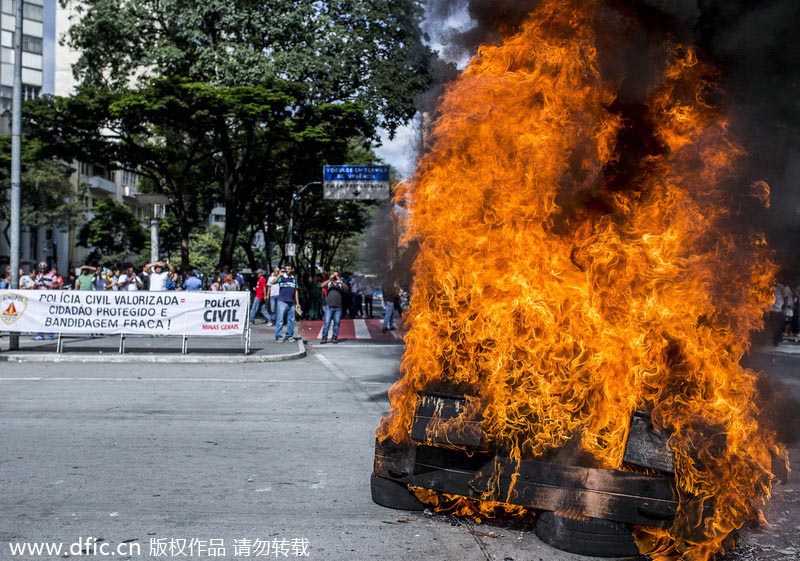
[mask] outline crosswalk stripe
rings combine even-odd
[[[368,319],[360,318],[351,319],[341,319],[339,336],[338,337],[339,341],[354,341],[398,342],[402,342],[402,336],[398,335],[396,331],[388,332],[383,332],[381,328],[381,320],[377,318]],[[323,322],[320,320],[307,320],[302,322],[302,327],[301,332],[304,339],[313,341],[322,339],[323,335]],[[328,339],[332,336],[332,325],[327,335]]]
[[[367,327],[366,323],[364,319],[355,319],[353,320],[355,331],[355,339],[371,339],[371,336]]]

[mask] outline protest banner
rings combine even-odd
[[[9,290],[0,290],[0,331],[76,334],[125,334],[214,336],[243,334],[248,321],[249,296],[247,292],[220,292],[66,291]]]

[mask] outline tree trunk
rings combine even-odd
[[[276,233],[275,222],[275,213],[273,205],[269,205],[267,215],[265,234],[265,239],[268,255],[268,263],[270,272],[275,265],[277,264],[273,262],[273,241]]]
[[[166,188],[167,194],[171,191],[171,200],[173,211],[178,218],[180,241],[180,269],[185,272],[188,271],[191,265],[190,260],[190,232],[191,228],[190,223],[189,212],[179,182],[169,181]]]
[[[236,188],[232,170],[225,175],[224,184],[225,226],[220,255],[219,266],[233,266],[233,257],[239,226],[239,207],[236,195]]]
[[[251,235],[249,241],[240,245],[247,256],[249,268],[254,272],[259,268],[259,266],[256,261],[255,253],[254,253],[252,245],[252,241],[253,235]]]
[[[189,239],[190,231],[189,222],[185,213],[179,213],[179,222],[180,240],[181,246],[180,250],[181,262],[181,269],[184,273],[188,271],[191,265],[190,260],[190,243]]]

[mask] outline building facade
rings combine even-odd
[[[79,54],[61,41],[66,36],[73,21],[78,15],[76,8],[80,2],[72,0],[62,7],[57,0],[25,0],[23,6],[23,47],[22,66],[23,100],[29,100],[44,95],[68,96],[74,92],[76,84],[71,67],[79,59]],[[138,176],[133,172],[107,169],[91,163],[73,162],[71,180],[85,210],[85,222],[94,218],[92,210],[96,201],[105,198],[111,198],[126,205],[144,226],[149,224],[154,206],[137,201]],[[76,245],[77,235],[82,223],[69,230],[48,226],[33,228],[22,223],[20,243],[20,264],[26,270],[43,260],[57,267],[66,278],[66,271],[82,265],[91,250]],[[0,0],[2,4],[2,41],[0,56],[0,134],[10,134],[14,58],[13,37],[15,27],[14,0]],[[0,233],[0,263],[9,263],[8,240]],[[0,221],[0,232],[7,226]]]

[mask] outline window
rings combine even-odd
[[[122,170],[122,185],[129,187],[135,187],[138,181],[138,177],[136,173],[126,170]]]
[[[14,50],[6,48],[2,48],[0,59],[2,63],[10,64],[14,64]]]
[[[36,5],[27,3],[23,3],[23,17],[27,19],[40,22],[44,22],[43,11],[43,6]]]
[[[22,47],[23,51],[35,54],[43,54],[43,45],[42,40],[43,39],[23,34],[22,41]]]
[[[39,87],[24,85],[23,88],[23,100],[29,100],[38,98],[41,90]]]

